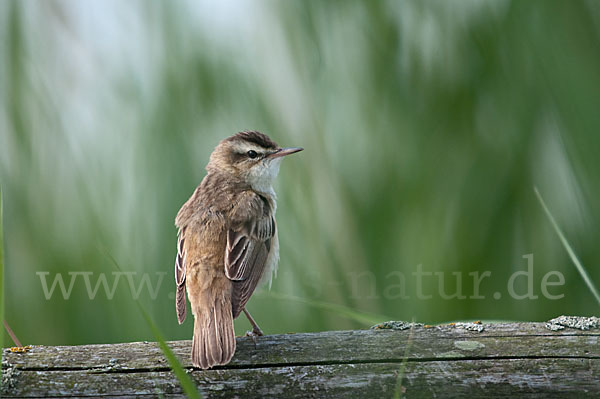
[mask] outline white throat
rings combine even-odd
[[[248,181],[253,189],[258,192],[272,196],[275,200],[276,196],[272,186],[274,180],[277,176],[279,171],[282,158],[277,158],[265,161],[264,161],[251,168],[248,175]]]

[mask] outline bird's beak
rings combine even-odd
[[[273,153],[272,153],[266,157],[271,159],[281,157],[295,153],[303,150],[303,148],[297,147],[291,147],[289,148],[284,148],[280,149]]]

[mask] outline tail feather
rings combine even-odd
[[[187,311],[186,307],[185,290],[185,284],[177,285],[176,302],[176,309],[178,321],[179,325],[183,323],[186,317],[186,313]]]
[[[214,306],[210,310],[203,309],[195,313],[194,332],[192,346],[192,364],[203,369],[207,369],[217,365],[223,365],[229,363],[234,354],[236,345],[231,304],[227,301],[221,301],[217,300]]]

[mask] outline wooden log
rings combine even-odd
[[[169,344],[201,391],[207,398],[324,397],[338,398],[357,397],[372,398],[391,397],[397,392],[408,398],[433,397],[511,397],[517,395],[532,397],[600,397],[600,325],[587,323],[588,330],[565,328],[554,332],[547,323],[462,324],[429,327],[421,325],[408,329],[406,323],[379,325],[398,328],[259,336],[256,344],[249,338],[237,338],[237,352],[231,363],[226,366],[204,371],[193,369],[189,363],[191,341],[176,341]],[[1,397],[141,397],[184,397],[183,391],[156,343],[137,342],[133,343],[75,346],[35,346],[25,353],[13,353],[6,348],[3,352]]]

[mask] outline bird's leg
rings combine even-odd
[[[248,311],[244,307],[243,311],[253,328],[251,332],[250,331],[246,333],[246,337],[247,336],[253,337],[253,339],[258,336],[262,336],[264,335],[262,331],[257,324]]]

